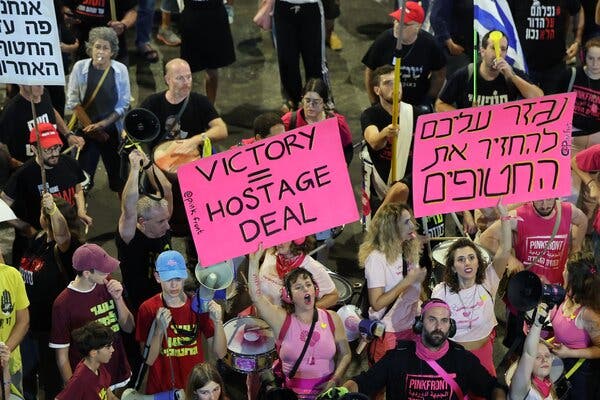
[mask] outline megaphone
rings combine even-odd
[[[142,108],[136,108],[127,112],[124,118],[124,129],[130,141],[135,142],[149,142],[155,139],[159,135],[161,127],[157,116],[149,110]]]
[[[146,395],[138,393],[135,389],[129,389],[125,390],[120,400],[185,400],[185,394],[183,389],[177,389],[150,395]]]
[[[195,268],[195,275],[200,285],[194,302],[192,302],[192,308],[194,308],[196,312],[203,313],[208,312],[208,303],[214,296],[214,291],[225,289],[232,283],[234,274],[233,275],[234,268],[232,260],[226,260],[226,261],[207,267],[203,267],[198,263]]]
[[[556,304],[560,304],[564,300],[566,292],[562,286],[558,285],[542,284],[541,280],[536,274],[530,271],[521,271],[509,279],[507,291],[507,295],[510,302],[517,310],[524,312],[534,309],[541,301],[546,303],[551,307]]]
[[[337,310],[337,312],[341,319],[349,342],[353,341],[360,337],[361,334],[368,338],[379,337],[383,336],[385,330],[385,326],[381,321],[365,319],[361,318],[359,308],[353,305],[346,305]]]

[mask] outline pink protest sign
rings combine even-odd
[[[415,134],[413,173],[413,196],[415,216],[419,217],[478,208],[495,206],[501,195],[505,204],[564,196],[571,193],[570,159],[571,155],[571,123],[574,109],[575,93],[568,93],[518,101],[501,104],[427,115],[418,119]]]
[[[192,162],[178,169],[178,177],[189,224],[201,264],[208,265],[255,251],[260,243],[267,247],[357,220],[358,212],[341,145],[337,120],[332,118],[313,125],[305,126],[276,136]]]

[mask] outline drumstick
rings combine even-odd
[[[72,145],[68,147],[64,150],[63,150],[61,154],[64,154],[62,155],[69,153],[73,148],[74,147],[76,146],[74,145]]]

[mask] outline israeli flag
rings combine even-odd
[[[508,62],[516,68],[521,70],[527,72],[527,68],[524,56],[511,12],[508,4],[506,0],[474,0],[474,25],[481,39],[487,32],[494,30],[501,30],[507,35],[509,47],[506,58]]]

